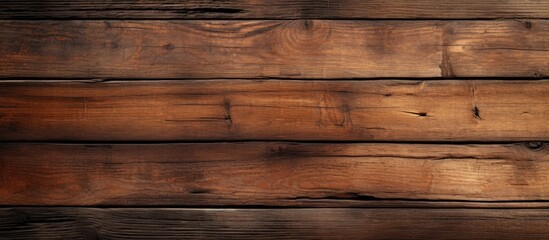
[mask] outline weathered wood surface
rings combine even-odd
[[[0,23],[0,76],[8,77],[81,77],[134,78],[163,78],[262,77],[330,78],[337,77],[425,76],[440,75],[441,50],[441,31],[434,22],[369,22],[304,20],[300,21],[72,21],[68,22],[54,21],[7,21]]]
[[[549,239],[549,209],[532,210],[518,209],[341,209],[199,209],[188,209],[174,208],[156,209],[110,208],[106,209],[88,208],[4,208],[0,210],[0,238],[13,239],[201,239],[433,239],[492,239],[496,240],[513,239]]]
[[[549,80],[536,80],[549,74],[549,1],[523,0],[394,0],[329,0],[240,0],[230,1],[208,0],[54,0],[30,1],[0,0],[0,239],[435,239],[549,239],[549,149],[544,141],[549,141]],[[430,78],[456,78],[444,81]]]
[[[280,140],[381,141],[549,141],[549,80],[518,80],[494,81],[490,80],[420,81],[387,80],[373,81],[306,81],[272,80],[262,81],[240,80],[198,80],[194,81],[135,81],[89,82],[64,81],[60,82],[26,81],[0,82],[0,140],[7,141],[153,141],[208,140]]]
[[[0,174],[1,178],[0,205],[171,205],[186,206],[255,205],[282,206],[330,206],[330,201],[337,206],[375,206],[376,202],[385,200],[460,201],[549,201],[549,150],[540,143],[493,145],[367,144],[274,143],[256,142],[237,143],[102,145],[41,144],[0,144]]]
[[[524,21],[364,21],[304,20],[239,21],[203,20],[199,21],[0,21],[0,77],[33,78],[263,78],[271,77],[292,78],[456,77],[539,77],[549,75],[548,47],[549,31],[549,20]]]
[[[126,0],[36,0],[32,1],[10,0],[2,0],[0,4],[0,18],[5,19],[53,18],[62,19],[95,19],[99,18],[122,19],[138,18],[143,19],[171,19],[175,18],[188,19],[206,18],[227,19],[267,19],[329,18],[346,19],[390,18],[395,19],[420,18],[436,19],[464,19],[468,18],[481,19],[506,18],[549,18],[549,2],[541,0],[486,0],[482,1],[474,0],[417,0],[413,1],[401,0],[393,0],[389,1],[379,0],[281,0],[274,1],[266,0],[235,0],[227,1],[205,0],[142,0],[138,1]]]

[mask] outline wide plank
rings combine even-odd
[[[444,26],[443,43],[445,47],[443,51],[442,72],[443,77],[455,77],[497,76],[514,77],[528,76],[538,78],[549,76],[549,40],[549,21],[539,21],[515,20],[514,22],[508,21],[477,21],[449,22]]]
[[[140,208],[0,208],[0,238],[13,239],[192,239],[433,239],[491,239],[495,240],[512,239],[549,239],[549,209],[367,209],[346,209],[336,208],[314,209],[236,209],[164,208],[158,209]]]
[[[263,0],[233,0],[229,1],[207,0],[142,0],[138,1],[126,0],[41,0],[37,1],[3,0],[0,4],[0,19],[97,19],[101,18],[118,19],[199,19],[203,18],[232,19],[244,18],[249,19],[290,19],[313,18],[352,19],[415,19],[419,18],[436,19],[482,19],[505,18],[549,18],[549,2],[537,0],[486,0],[482,1],[474,0],[417,0],[413,1],[401,0],[386,1],[382,0],[279,0],[275,1]]]
[[[0,77],[127,78],[257,78],[275,77],[312,78],[400,76],[404,77],[427,77],[440,75],[441,51],[440,41],[442,33],[434,22],[369,22],[304,20],[300,21],[213,21],[0,21]]]
[[[248,205],[279,206],[376,206],[419,204],[414,201],[424,201],[423,206],[430,206],[429,201],[442,201],[481,202],[485,203],[549,201],[549,150],[543,143],[478,145],[412,144],[333,144],[311,143],[255,142],[238,143],[139,144],[93,144],[89,145],[69,144],[0,144],[0,205],[54,205],[87,206],[95,205],[224,206]]]
[[[523,21],[504,20],[500,21],[357,21],[313,20],[253,20],[249,21],[195,20],[191,21],[0,21],[0,78],[227,78],[365,78],[398,77],[414,78],[427,77],[523,77],[538,78],[549,75],[548,47],[549,31],[549,20]]]
[[[105,82],[51,81],[22,81],[0,82],[0,141],[146,141],[277,140],[326,141],[549,141],[549,80],[461,80],[449,81],[439,80],[317,81],[281,80],[253,81],[249,80],[190,80],[186,81],[109,81]]]

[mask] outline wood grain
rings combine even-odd
[[[182,209],[114,208],[106,209],[84,208],[4,208],[0,210],[0,238],[13,239],[191,239],[430,239],[434,236],[439,239],[547,239],[549,235],[549,209],[530,210],[508,209],[467,209],[316,209]]]
[[[222,78],[361,78],[396,77],[416,78],[425,77],[525,77],[538,78],[549,75],[549,63],[547,59],[549,32],[549,20],[524,21],[347,21],[317,20],[241,21],[204,20],[200,21],[0,21],[0,77],[5,78]]]
[[[0,144],[0,205],[126,205],[230,206],[241,205],[292,206],[376,206],[377,202],[386,200],[419,201],[477,201],[486,202],[549,201],[549,149],[540,143],[492,145],[384,144],[326,144],[245,142],[239,143],[100,145],[45,144]]]
[[[437,45],[442,34],[434,22],[369,22],[304,20],[300,21],[68,21],[8,21],[0,22],[0,77],[149,78],[235,78],[239,77],[250,78],[283,77],[306,78],[364,77],[400,76],[405,77],[428,77],[440,74],[441,47]]]
[[[527,0],[419,0],[415,1],[349,0],[233,0],[46,0],[38,1],[0,0],[0,239],[448,239],[549,239],[549,80],[540,80],[549,74],[549,1]]]
[[[380,0],[326,0],[322,1],[314,0],[235,0],[227,1],[205,0],[142,0],[138,1],[124,0],[36,0],[32,1],[4,0],[0,2],[0,18],[7,19],[24,19],[35,18],[48,19],[52,18],[61,19],[96,19],[100,18],[121,19],[139,18],[144,19],[170,19],[174,18],[183,19],[211,18],[222,19],[263,19],[268,18],[279,19],[320,18],[355,19],[380,19],[387,18],[396,19],[421,18],[458,19],[473,18],[477,19],[510,18],[549,18],[549,5],[548,1],[524,0],[486,0],[482,1],[468,0],[417,0],[413,1],[399,0],[386,1]]]
[[[506,21],[450,22],[444,28],[443,40],[445,48],[443,54],[443,76],[449,77],[456,76],[464,77],[487,76],[502,76],[511,77],[528,76],[536,78],[541,78],[549,75],[549,41],[545,41],[549,36],[549,21],[525,21],[511,22]]]
[[[141,141],[280,140],[329,141],[549,141],[549,80],[517,80],[495,81],[491,80],[427,81],[382,80],[378,81],[316,81],[274,80],[262,81],[240,80],[197,80],[193,81],[130,81],[84,82],[71,81],[51,82],[38,81],[34,82],[16,81],[0,83],[0,141]]]

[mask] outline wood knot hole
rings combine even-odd
[[[543,143],[541,142],[527,142],[526,145],[529,149],[535,150],[539,150],[543,148]]]

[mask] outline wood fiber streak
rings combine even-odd
[[[542,144],[469,145],[417,144],[356,144],[284,143],[247,142],[237,143],[103,145],[41,144],[0,144],[0,205],[59,205],[82,206],[98,205],[223,206],[249,205],[288,206],[374,206],[383,200],[404,201],[428,201],[549,201],[549,149]]]
[[[0,21],[0,73],[0,77],[125,78],[262,78],[270,77],[299,78],[405,77],[425,77],[440,76],[441,48],[441,32],[438,22],[336,21],[314,20],[288,21],[211,21]]]
[[[421,81],[388,80],[372,81],[312,81],[280,80],[257,81],[245,80],[191,80],[185,81],[43,82],[0,82],[0,141],[165,141],[228,140],[375,141],[549,141],[549,80],[517,80],[495,81],[491,80]]]
[[[549,18],[549,2],[541,0],[486,0],[482,1],[474,0],[417,0],[413,1],[399,0],[386,1],[382,0],[279,0],[275,1],[263,0],[234,0],[228,1],[206,0],[142,0],[138,1],[124,0],[36,0],[32,1],[10,0],[2,0],[0,4],[0,19],[28,19],[37,18],[46,19],[50,18],[63,19],[96,19],[100,18],[123,19],[133,18],[150,19],[169,19],[173,18],[184,19],[210,18],[223,19],[263,19],[267,18],[278,19],[323,18],[352,19],[381,19],[385,18],[400,19],[416,18],[461,19],[470,18],[481,19],[504,18]]]
[[[118,208],[106,209],[84,208],[0,208],[0,234],[7,239],[189,239],[378,239],[431,239],[434,235],[438,239],[492,239],[496,240],[515,239],[547,239],[549,235],[549,210],[491,209],[477,210],[449,209],[277,209],[181,209],[177,208],[161,209],[146,209]]]

